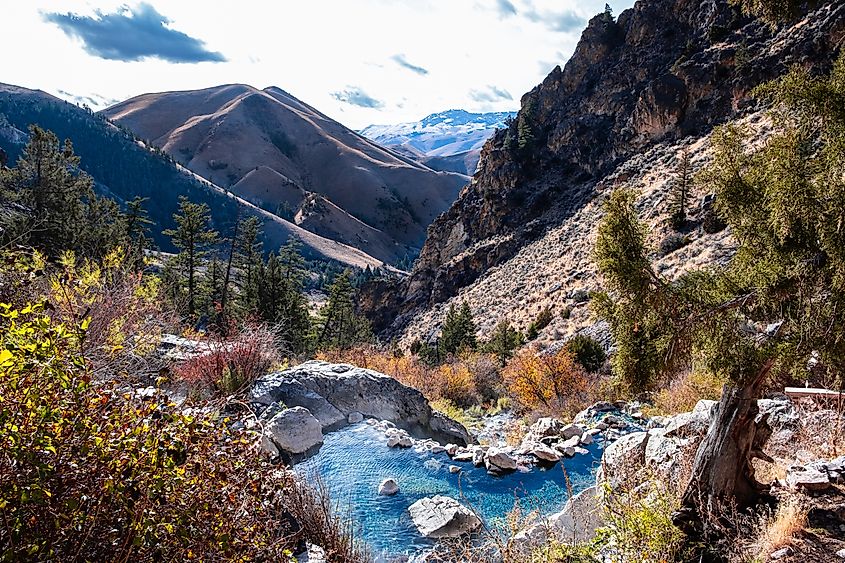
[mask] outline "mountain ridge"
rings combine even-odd
[[[279,88],[273,86],[260,90],[241,83],[202,89],[143,94],[110,107],[101,113],[157,146],[192,171],[274,213],[287,210],[293,222],[307,215],[309,229],[364,251],[391,263],[419,251],[429,223],[450,205],[467,179],[460,174],[437,172],[412,159],[375,144]],[[241,180],[262,167],[277,172],[279,177],[264,174],[253,177],[247,190]],[[329,203],[300,214],[304,200],[315,201],[311,193]],[[319,216],[320,210],[328,212],[327,216]]]

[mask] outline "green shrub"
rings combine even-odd
[[[576,362],[580,364],[587,372],[598,372],[602,367],[606,359],[606,355],[601,344],[594,339],[586,335],[578,334],[566,342],[565,349],[573,354]]]

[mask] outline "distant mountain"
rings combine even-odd
[[[444,112],[432,114],[417,122],[388,125],[371,125],[360,131],[362,135],[384,146],[390,147],[435,169],[462,173],[469,176],[473,175],[477,166],[480,151],[487,139],[498,129],[506,127],[508,119],[515,116],[517,112],[472,113],[462,110],[449,110]]]
[[[161,149],[195,173],[272,212],[312,232],[362,250],[390,264],[419,251],[429,224],[454,201],[468,178],[459,174],[435,171],[418,162],[373,143],[278,88],[257,89],[236,83],[202,90],[145,94],[103,110],[102,114]]]
[[[146,146],[131,134],[98,115],[40,91],[0,83],[0,148],[7,153],[10,167],[16,161],[27,141],[28,125],[35,124],[52,131],[61,139],[70,139],[85,171],[92,176],[98,191],[121,202],[140,196],[148,198],[145,207],[156,224],[150,230],[155,240],[164,250],[173,250],[167,237],[161,236],[161,230],[175,226],[171,216],[177,211],[179,195],[184,195],[193,201],[208,204],[212,211],[213,226],[224,235],[229,233],[236,217],[257,216],[263,223],[266,250],[276,250],[292,236],[298,236],[304,243],[304,253],[308,258],[331,260],[356,267],[377,266],[382,263],[363,251],[320,236],[253,205],[181,167],[161,151]]]

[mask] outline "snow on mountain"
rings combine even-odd
[[[417,122],[388,125],[371,125],[360,131],[362,135],[383,145],[392,146],[402,145],[411,147],[427,156],[449,156],[472,150],[480,149],[486,139],[498,128],[504,127],[507,118],[515,116],[516,112],[472,113],[462,110],[450,110],[430,115]]]
[[[503,128],[507,119],[515,116],[516,112],[473,113],[462,110],[450,110],[430,115],[417,122],[388,125],[371,125],[360,131],[362,135],[382,145],[396,149],[403,154],[415,156],[419,160],[436,169],[447,169],[451,171],[459,171],[470,176],[474,172],[478,154],[485,142],[497,128]]]

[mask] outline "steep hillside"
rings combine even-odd
[[[664,201],[680,141],[704,151],[706,137],[715,125],[747,116],[758,110],[750,96],[752,87],[780,75],[791,63],[828,68],[845,34],[845,4],[827,4],[796,24],[775,30],[738,14],[725,0],[642,0],[615,20],[603,14],[591,19],[572,58],[563,69],[557,68],[541,84],[523,97],[521,112],[509,130],[498,132],[484,147],[478,172],[451,209],[431,225],[429,237],[409,279],[365,295],[364,310],[383,309],[373,320],[388,334],[410,338],[433,333],[448,303],[467,297],[486,331],[503,316],[527,324],[544,304],[561,309],[584,300],[582,289],[593,284],[589,245],[600,211],[599,194],[616,184],[628,183],[644,190],[644,206]],[[722,255],[725,233],[714,239],[709,235],[681,250],[685,261],[710,261]],[[660,225],[665,203],[650,220]],[[649,180],[643,175],[648,168],[655,176]]]
[[[349,243],[383,260],[391,262],[420,249],[428,225],[453,202],[466,178],[457,174],[437,172],[372,143],[276,87],[260,90],[244,85],[228,85],[202,90],[141,95],[105,110],[104,115],[146,139],[201,176],[275,213],[286,214],[295,222],[300,215],[309,219],[301,224],[307,229],[325,234],[338,241]],[[329,202],[320,208],[300,209],[305,201],[315,202],[313,195]]]
[[[151,228],[151,234],[162,248],[170,250],[169,239],[160,235],[161,229],[173,227],[172,216],[177,209],[179,196],[184,195],[193,201],[207,203],[211,209],[214,227],[223,233],[228,233],[236,217],[254,215],[261,219],[265,233],[265,244],[268,250],[277,249],[293,234],[303,240],[305,253],[309,258],[333,260],[358,267],[375,266],[382,262],[362,251],[312,233],[238,198],[181,167],[166,156],[145,146],[130,135],[99,116],[40,91],[0,83],[0,147],[9,155],[10,163],[16,160],[27,140],[26,132],[30,124],[37,124],[56,133],[62,139],[71,139],[76,153],[80,156],[83,169],[92,176],[101,192],[120,201],[126,201],[138,196],[149,198],[145,205],[156,225]]]
[[[497,129],[505,127],[509,119],[515,116],[516,112],[472,113],[462,110],[450,110],[430,115],[420,121],[393,125],[371,125],[360,131],[362,135],[384,146],[390,147],[419,161],[436,170],[457,172],[471,176],[476,170],[482,147],[488,138],[494,134]]]

